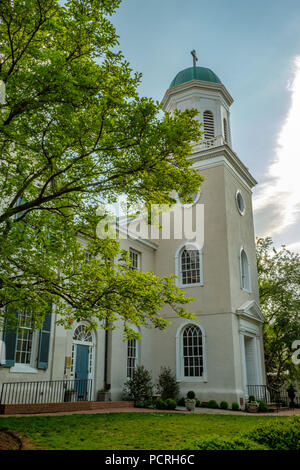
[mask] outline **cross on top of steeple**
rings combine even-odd
[[[192,49],[191,54],[193,57],[193,66],[196,67],[196,63],[198,60],[196,53],[196,52],[197,51],[193,50]]]

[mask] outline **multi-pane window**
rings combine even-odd
[[[201,330],[198,326],[194,325],[188,325],[184,330],[182,335],[183,347],[183,361],[184,377],[203,377],[203,349],[202,334]]]
[[[191,284],[200,283],[200,253],[198,249],[185,249],[181,252],[181,281],[183,285],[187,285]]]
[[[137,364],[137,341],[134,339],[132,339],[127,342],[127,376],[128,378],[132,378],[135,369]]]
[[[31,315],[25,312],[21,312],[19,318],[19,325],[17,337],[16,352],[15,362],[22,364],[31,364],[32,357],[33,343],[33,331],[32,326]]]
[[[203,113],[204,129],[204,133],[205,139],[210,139],[215,137],[214,126],[214,117],[212,112],[210,111],[206,111]]]
[[[140,253],[137,252],[137,251],[130,249],[130,253],[131,267],[132,269],[136,269],[139,270],[140,268]]]

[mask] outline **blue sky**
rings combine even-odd
[[[231,108],[231,121],[233,148],[259,183],[254,193],[256,235],[271,235],[277,245],[285,244],[300,252],[300,184],[294,175],[300,175],[300,148],[297,137],[300,132],[300,47],[300,0],[215,0],[211,2],[200,0],[124,0],[112,19],[120,38],[120,48],[133,68],[143,74],[139,94],[161,100],[171,81],[178,71],[192,65],[191,50],[197,49],[198,65],[211,68],[219,77],[235,100]],[[289,181],[289,174],[295,177]]]

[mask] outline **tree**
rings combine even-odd
[[[287,380],[299,376],[299,366],[294,365],[292,361],[292,345],[294,341],[300,339],[300,256],[290,251],[283,246],[277,251],[273,246],[272,238],[257,238],[257,256],[260,298],[261,306],[265,319],[264,332],[265,359],[267,378],[269,385],[276,387],[280,385]]]
[[[165,305],[169,305],[180,315],[188,318],[190,314],[183,306],[189,301],[175,285],[172,277],[159,278],[152,273],[143,273],[128,269],[128,259],[115,240],[99,240],[95,233],[98,217],[96,211],[99,204],[116,201],[119,196],[126,194],[130,203],[175,203],[170,194],[174,191],[187,200],[198,190],[202,177],[192,167],[188,157],[191,152],[191,142],[197,142],[201,134],[195,110],[161,115],[161,105],[150,99],[138,97],[137,89],[141,76],[135,73],[117,50],[118,38],[109,18],[119,5],[120,0],[70,0],[62,5],[56,0],[2,0],[0,7],[0,78],[6,87],[5,103],[0,105],[0,319],[12,325],[17,321],[15,311],[22,309],[31,313],[33,324],[39,325],[51,302],[56,304],[63,324],[67,326],[74,320],[88,320],[92,328],[108,319],[111,325],[119,319],[126,325],[133,323],[164,328],[168,322],[157,312]],[[134,334],[126,326],[124,334]],[[115,261],[120,255],[121,264]]]
[[[177,399],[177,397],[179,393],[179,385],[176,379],[175,375],[172,371],[170,367],[161,367],[160,373],[158,379],[157,389],[160,394],[162,399],[165,400],[169,398],[173,399]]]

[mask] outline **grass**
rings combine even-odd
[[[286,418],[231,415],[191,415],[171,413],[124,413],[48,416],[20,417],[0,417],[0,427],[6,428],[21,433],[28,438],[36,449],[65,450],[136,450],[140,449],[151,450],[174,450],[179,449],[187,442],[196,438],[217,434],[221,436],[234,436],[241,432],[247,431],[259,424],[271,421],[281,420]]]

